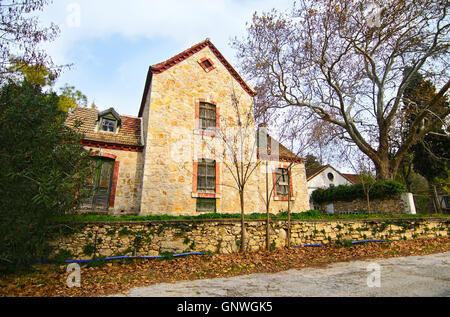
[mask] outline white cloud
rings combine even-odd
[[[113,34],[120,35],[128,39],[145,38],[151,39],[158,38],[171,40],[188,47],[209,37],[219,46],[226,47],[231,37],[241,34],[245,31],[245,22],[249,21],[254,11],[269,10],[273,7],[284,9],[290,6],[291,1],[255,0],[244,1],[230,0],[131,0],[127,1],[87,0],[58,0],[45,10],[43,17],[48,21],[55,21],[61,28],[61,37],[53,45],[58,47],[60,54],[66,54],[65,50],[70,50],[77,42],[96,38],[103,39]],[[80,8],[79,27],[72,27],[73,17],[78,12],[73,8]]]
[[[45,23],[54,22],[60,26],[61,33],[58,39],[43,46],[57,64],[75,63],[71,75],[64,75],[63,80],[75,80],[69,83],[81,88],[83,92],[94,99],[99,107],[108,107],[111,102],[115,101],[119,110],[132,115],[139,107],[146,72],[149,65],[160,62],[201,41],[208,37],[233,65],[235,52],[229,46],[230,39],[245,34],[245,23],[250,21],[254,11],[267,11],[274,7],[283,10],[291,6],[292,0],[248,0],[244,1],[234,0],[141,0],[115,1],[99,0],[56,0],[46,8],[40,18]],[[95,74],[96,78],[82,78],[88,71],[82,68],[97,65],[103,61],[105,52],[101,50],[93,50],[92,46],[97,41],[107,42],[118,37],[125,39],[129,42],[147,40],[159,43],[152,51],[152,57],[161,59],[155,60],[150,58],[148,52],[137,52],[131,61],[121,61],[116,65],[108,65],[117,72],[118,76],[113,78],[104,78],[105,74]],[[100,81],[108,80],[112,91],[98,90],[89,86],[88,81]],[[160,53],[161,47],[169,47],[166,51]],[[119,46],[116,54],[121,54]],[[144,78],[134,78],[137,74]],[[129,76],[129,80],[124,79]]]

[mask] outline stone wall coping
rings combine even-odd
[[[172,223],[240,223],[241,219],[187,219],[185,220],[147,220],[125,221],[76,221],[76,223],[81,224],[110,225],[138,225]],[[313,219],[309,220],[291,219],[291,223],[300,223],[304,222],[315,223],[340,222],[375,222],[398,221],[402,222],[411,221],[450,221],[450,217],[422,217],[420,218],[384,218],[362,219]],[[260,222],[265,223],[267,219],[246,219],[245,223]],[[270,222],[287,222],[287,219],[271,219]],[[73,221],[62,221],[59,223],[73,223]]]

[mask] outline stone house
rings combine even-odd
[[[83,209],[107,212],[114,215],[127,214],[148,215],[152,214],[195,215],[203,212],[240,213],[240,202],[235,180],[230,168],[232,159],[225,154],[223,134],[238,130],[237,120],[245,113],[252,113],[254,92],[210,41],[206,40],[163,62],[149,67],[141,104],[137,117],[118,114],[113,108],[100,112],[94,109],[80,108],[74,110],[66,120],[69,127],[80,121],[84,147],[90,150],[97,168],[95,178],[86,185],[92,188],[92,197],[83,204]],[[270,210],[275,213],[286,209],[289,197],[292,212],[307,211],[309,207],[304,160],[296,156],[249,120],[250,128],[244,136],[245,149],[241,149],[253,164],[259,164],[247,182],[244,196],[246,213],[265,212],[266,173],[270,173],[269,189],[273,192],[271,196]],[[256,151],[252,151],[252,144],[256,144]]]

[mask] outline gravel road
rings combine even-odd
[[[150,286],[132,289],[127,295],[119,294],[114,296],[147,297],[285,297],[316,296],[320,297],[333,296],[343,297],[392,296],[439,296],[450,297],[450,252],[423,256],[415,256],[367,261],[360,261],[337,263],[318,268],[307,268],[299,270],[292,270],[271,274],[254,274],[229,278],[221,278],[191,281],[183,281],[171,284],[163,283]]]

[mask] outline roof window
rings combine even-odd
[[[97,123],[97,130],[99,131],[106,132],[117,133],[121,125],[121,118],[119,114],[112,108],[111,107],[110,109],[103,111],[98,114]]]

